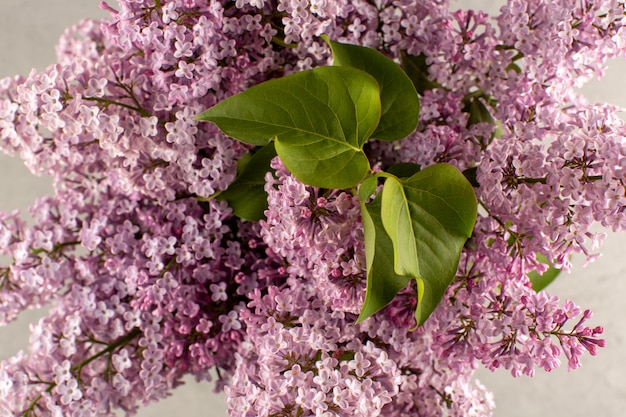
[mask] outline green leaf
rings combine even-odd
[[[439,303],[452,279],[454,278],[463,246],[472,233],[477,214],[477,204],[475,195],[471,185],[460,171],[451,165],[445,164],[438,164],[429,167],[406,179],[401,179],[391,176],[387,178],[382,191],[381,210],[382,223],[392,243],[394,254],[394,270],[396,274],[416,279],[418,287],[418,303],[416,311],[416,318],[418,325],[422,324]]]
[[[267,198],[267,194],[264,189],[265,183],[265,174],[270,171],[274,171],[270,167],[271,160],[277,155],[273,143],[269,144],[261,148],[249,157],[244,156],[245,163],[239,174],[233,183],[224,191],[218,195],[217,200],[226,200],[236,216],[246,220],[257,221],[264,218],[264,212],[268,207]]]
[[[237,175],[239,175],[245,168],[252,158],[253,154],[253,152],[248,152],[240,157],[237,161],[236,167]]]
[[[386,172],[400,178],[406,178],[410,177],[420,171],[421,167],[418,164],[406,162],[401,162],[392,165],[387,168],[385,172]]]
[[[480,90],[472,92],[463,97],[462,101],[463,105],[462,111],[469,114],[467,126],[482,122],[486,122],[492,124],[496,123],[491,114],[489,107],[495,107],[497,104],[497,100]]]
[[[274,138],[277,153],[285,165],[298,179],[307,184],[319,187],[340,189],[354,186],[362,180],[369,170],[369,161],[361,148],[377,127],[381,115],[380,90],[375,78],[363,71],[350,67],[321,67],[261,83],[221,102],[199,115],[197,119],[213,122],[227,134],[245,143],[263,145]]]
[[[476,91],[467,95],[461,100],[464,105],[462,111],[468,113],[468,119],[466,125],[467,128],[479,123],[486,123],[494,125],[495,127],[490,137],[485,138],[481,137],[477,137],[479,143],[483,149],[495,138],[500,137],[503,133],[502,125],[499,121],[494,119],[489,108],[491,107],[495,108],[497,101],[488,95],[480,91]]]
[[[556,268],[551,265],[549,261],[545,256],[541,254],[537,254],[536,257],[539,262],[549,265],[549,267],[547,271],[540,275],[537,271],[533,271],[528,274],[528,277],[532,285],[533,290],[537,292],[542,290],[555,280],[558,275],[560,274],[561,270]]]
[[[495,124],[495,121],[492,116],[490,112],[483,102],[477,97],[471,97],[466,107],[469,114],[467,123],[467,127],[471,126],[478,123],[484,122],[492,124]]]
[[[414,85],[418,93],[423,96],[425,91],[443,87],[439,84],[430,80],[428,76],[428,66],[426,62],[426,57],[423,53],[417,56],[410,55],[405,51],[401,51],[401,58],[402,66]]]
[[[466,169],[462,172],[465,177],[470,183],[473,187],[479,187],[480,185],[478,184],[477,177],[477,167],[471,167]]]
[[[326,36],[321,36],[332,49],[334,60],[333,65],[340,66],[348,66],[360,69],[372,75],[380,85],[380,96],[382,111],[379,125],[371,137],[388,141],[394,141],[404,138],[413,132],[417,126],[420,107],[419,98],[412,82],[405,72],[393,61],[376,50],[358,45],[344,44],[332,41]]]
[[[411,278],[395,274],[393,266],[393,248],[392,243],[384,229],[381,218],[381,197],[380,193],[371,203],[365,203],[376,190],[378,178],[372,177],[362,183],[359,189],[359,194],[364,232],[367,269],[366,297],[359,316],[356,323],[361,322],[374,314],[391,302],[395,295],[409,283]]]

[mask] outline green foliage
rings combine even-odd
[[[361,207],[365,241],[365,248],[367,267],[367,279],[366,296],[363,307],[357,320],[359,322],[373,315],[391,302],[395,295],[409,283],[412,278],[396,274],[393,267],[394,255],[393,245],[383,226],[381,216],[381,197],[380,193],[371,203],[366,204],[367,199],[373,195],[378,181],[378,177],[371,177],[362,183],[359,189],[359,196]]]
[[[364,232],[367,267],[366,298],[358,321],[364,320],[382,309],[413,279],[417,285],[416,323],[422,324],[438,304],[455,274],[463,245],[472,232],[478,208],[471,183],[452,165],[438,164],[422,170],[416,164],[402,163],[391,166],[386,173],[373,174],[363,146],[371,137],[389,141],[402,139],[416,129],[419,113],[418,91],[437,87],[428,81],[424,58],[403,55],[403,66],[409,69],[409,77],[394,62],[373,49],[334,42],[325,37],[333,52],[335,66],[317,68],[262,83],[225,100],[196,117],[200,120],[211,121],[227,134],[245,143],[264,146],[249,158],[243,159],[237,179],[218,198],[228,201],[237,216],[250,220],[260,220],[267,205],[263,181],[271,159],[277,154],[291,173],[305,184],[328,189],[343,189],[358,186]],[[466,103],[482,118],[481,101]],[[386,179],[381,193],[376,193],[381,177]]]
[[[486,103],[490,106],[492,105],[493,99],[485,94],[479,93],[466,95],[462,101],[464,105],[463,111],[469,114],[467,124],[468,127],[478,123],[483,123],[496,124],[488,108],[485,104]]]
[[[321,67],[262,83],[221,102],[199,115],[197,119],[213,122],[227,134],[245,143],[264,145],[274,138],[277,153],[287,168],[301,181],[314,186],[326,188],[348,188],[358,184],[369,170],[369,162],[362,148],[376,128],[380,117],[380,90],[375,79],[365,72],[352,67]]]
[[[455,275],[461,251],[466,241],[471,235],[477,214],[476,198],[471,185],[456,168],[448,164],[438,164],[429,167],[406,179],[391,177],[387,178],[382,192],[381,211],[382,223],[393,245],[394,257],[394,270],[396,274],[416,279],[418,286],[418,301],[416,316],[418,324],[422,324],[438,304]]]
[[[536,258],[539,262],[549,265],[548,270],[541,274],[535,271],[529,272],[528,277],[532,285],[534,291],[538,292],[542,290],[555,280],[558,275],[560,274],[561,270],[556,268],[551,265],[549,261],[545,256],[541,254],[537,254]]]
[[[386,172],[400,178],[406,178],[410,177],[419,172],[421,168],[418,164],[406,162],[402,162],[391,165],[387,168]]]
[[[420,95],[424,95],[425,91],[437,88],[442,88],[442,86],[435,82],[430,80],[428,76],[428,66],[426,62],[426,57],[423,53],[418,56],[410,55],[405,51],[401,51],[401,59],[403,68],[414,85],[416,90]]]
[[[224,191],[217,196],[217,200],[226,200],[236,216],[246,220],[257,221],[264,218],[264,211],[268,208],[267,198],[267,194],[264,189],[265,181],[265,175],[270,169],[269,165],[272,159],[277,155],[273,143],[270,143],[265,146],[260,148],[253,154],[248,153],[240,167],[238,176],[228,189]]]
[[[464,173],[463,174],[473,187],[479,187],[479,185],[477,179],[477,167],[473,167],[465,169],[462,173]]]
[[[373,77],[363,71],[350,67],[323,67],[311,71],[316,77],[302,87],[308,95],[300,96],[301,102],[311,106],[306,113],[294,115],[302,125],[288,135],[280,135],[276,137],[276,151],[285,165],[298,179],[307,184],[319,187],[340,189],[357,185],[369,171],[369,162],[363,150],[363,146],[377,127],[381,112],[378,84]],[[309,129],[317,131],[315,135],[308,134]]]
[[[356,45],[344,44],[332,41],[323,35],[324,39],[332,49],[334,60],[332,65],[341,66],[348,66],[360,69],[372,75],[377,81],[380,86],[381,115],[380,120],[375,132],[370,136],[374,138],[389,141],[394,141],[404,138],[414,131],[418,122],[420,106],[419,99],[412,81],[402,69],[390,59],[373,49]]]

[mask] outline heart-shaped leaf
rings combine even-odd
[[[249,159],[233,183],[216,198],[219,200],[226,200],[236,216],[246,220],[257,221],[264,218],[264,211],[268,208],[267,195],[264,188],[265,184],[265,174],[270,171],[274,171],[270,167],[271,160],[277,155],[273,143],[269,143],[255,152]]]
[[[380,86],[380,97],[382,109],[380,121],[376,130],[372,135],[373,138],[389,141],[394,141],[404,138],[414,131],[418,122],[420,104],[417,92],[411,80],[399,65],[376,50],[358,45],[345,44],[333,41],[323,34],[322,37],[332,49],[334,60],[332,65],[341,66],[348,66],[360,69],[372,75],[378,82]]]
[[[320,67],[262,83],[223,101],[199,115],[198,119],[213,122],[227,134],[246,143],[264,145],[274,138],[277,153],[285,165],[298,179],[307,184],[319,187],[340,189],[354,186],[362,180],[369,170],[369,161],[361,148],[377,127],[381,114],[380,91],[377,81],[364,71],[350,67]]]
[[[401,289],[405,288],[411,278],[395,274],[393,266],[394,255],[392,242],[383,228],[381,216],[381,197],[380,193],[371,203],[366,203],[376,189],[378,178],[372,177],[362,183],[359,189],[359,194],[364,232],[366,260],[367,264],[367,275],[366,296],[357,323],[366,319],[385,307]]]
[[[473,189],[465,177],[452,165],[438,164],[429,167],[406,179],[399,179],[390,175],[386,180],[382,191],[381,208],[382,223],[392,243],[394,251],[394,270],[396,274],[416,279],[418,286],[418,303],[416,311],[416,318],[418,325],[422,324],[438,304],[455,275],[462,249],[466,240],[471,236],[477,213],[477,203]]]

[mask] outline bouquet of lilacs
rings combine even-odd
[[[508,369],[515,376],[553,370],[565,359],[570,370],[579,367],[581,355],[604,345],[601,327],[587,324],[592,313],[542,290],[578,251],[592,260],[603,235],[590,231],[595,222],[615,231],[626,229],[626,130],[610,105],[588,105],[574,88],[603,73],[605,60],[626,53],[625,9],[623,1],[510,0],[494,21],[481,11],[451,11],[446,0],[120,0],[118,5],[100,4],[112,14],[106,22],[84,21],[66,32],[58,47],[59,62],[43,71],[0,81],[0,149],[9,154],[19,153],[32,172],[53,176],[55,193],[31,206],[32,225],[17,213],[0,213],[0,252],[11,260],[0,268],[0,323],[7,324],[25,310],[51,304],[49,314],[34,326],[29,350],[0,363],[0,416],[113,416],[167,396],[187,374],[216,382],[216,390],[225,390],[230,416],[486,416],[493,406],[489,393],[471,375],[479,367]]]

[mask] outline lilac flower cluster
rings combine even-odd
[[[189,373],[204,380],[217,371],[216,389],[225,388],[231,416],[436,416],[486,416],[494,406],[487,391],[470,379],[477,366],[509,369],[514,376],[557,368],[564,356],[570,369],[577,368],[585,351],[594,354],[604,345],[601,328],[586,325],[592,313],[530,287],[528,273],[548,268],[536,258],[541,254],[558,268],[569,269],[571,253],[582,252],[591,260],[603,236],[590,230],[595,222],[618,232],[626,228],[626,130],[610,106],[589,106],[573,89],[603,71],[605,59],[626,55],[625,3],[615,0],[509,0],[494,24],[483,12],[450,11],[447,1],[413,0],[120,0],[117,7],[102,3],[112,16],[104,22],[85,21],[67,30],[58,47],[59,62],[43,71],[0,81],[0,150],[19,154],[31,171],[53,176],[55,193],[31,206],[32,226],[17,213],[0,213],[0,253],[13,261],[0,267],[0,324],[9,323],[23,310],[53,303],[48,316],[35,325],[29,349],[0,364],[0,416],[112,416],[118,408],[132,413],[142,404],[162,398]],[[359,204],[351,190],[322,190],[299,183],[276,158],[266,179],[269,207],[260,223],[242,221],[214,197],[235,179],[238,159],[250,149],[193,116],[223,99],[267,79],[328,63],[331,54],[319,36],[376,48],[398,61],[407,54],[422,63],[421,111],[418,129],[402,142],[367,145],[373,164],[450,162],[472,177],[481,211],[473,236],[464,249],[456,278],[440,305],[422,327],[412,332],[415,288],[406,287],[385,310],[361,323],[354,324],[365,295],[365,256]]]
[[[272,164],[276,174],[268,173],[265,188],[268,194],[268,203],[271,208],[267,213],[267,219],[261,222],[261,235],[265,243],[279,256],[287,262],[287,274],[315,283],[320,290],[319,296],[331,309],[358,314],[363,303],[365,291],[365,265],[363,231],[360,222],[360,211],[358,198],[350,193],[336,190],[322,190],[304,185],[289,173],[277,157]]]
[[[468,361],[464,367],[451,368],[448,357],[433,351],[433,341],[429,330],[410,332],[408,326],[395,326],[392,321],[394,310],[390,308],[386,313],[354,326],[354,315],[330,309],[320,299],[314,283],[297,281],[282,290],[271,286],[266,294],[256,291],[251,296],[252,300],[243,318],[248,330],[248,337],[237,355],[237,368],[231,385],[226,389],[230,414],[240,416],[332,416],[341,415],[370,416],[439,415],[445,407],[451,415],[483,416],[492,406],[491,399],[482,386],[470,380],[473,370]]]

